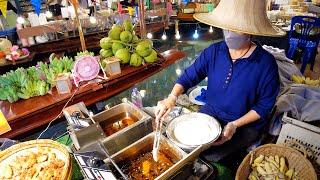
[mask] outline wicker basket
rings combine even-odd
[[[38,140],[33,140],[20,143],[12,146],[1,152],[0,157],[0,163],[6,159],[9,158],[19,152],[24,150],[31,149],[37,147],[45,147],[54,149],[58,150],[64,154],[66,158],[67,159],[64,159],[66,163],[63,171],[61,180],[67,180],[71,179],[72,171],[71,159],[68,151],[63,145],[59,143],[52,140],[42,139]]]
[[[266,156],[270,156],[270,155],[274,156],[277,155],[285,157],[286,160],[289,168],[294,168],[297,173],[298,178],[302,180],[317,180],[317,178],[315,170],[311,163],[298,151],[292,148],[287,147],[282,145],[271,144],[268,144],[261,146],[249,153],[244,159],[240,165],[237,171],[235,180],[247,180],[249,175],[251,171],[250,161],[251,161],[261,154]]]

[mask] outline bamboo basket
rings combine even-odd
[[[0,153],[0,164],[8,158],[15,155],[17,153],[24,150],[42,147],[47,147],[51,149],[55,149],[63,153],[66,158],[67,159],[63,159],[65,162],[64,168],[62,173],[61,180],[67,180],[71,179],[72,174],[72,170],[71,159],[68,150],[61,144],[52,140],[46,139],[42,139],[38,140],[33,140],[20,143],[12,146],[1,152]]]
[[[251,167],[250,162],[261,154],[267,156],[274,156],[276,155],[285,157],[287,164],[289,168],[294,168],[297,173],[297,177],[302,180],[317,180],[317,176],[314,168],[308,159],[304,156],[298,151],[292,148],[284,146],[285,145],[270,144],[266,144],[266,145],[261,146],[256,149],[252,151],[245,157],[240,165],[237,170],[235,179],[238,180],[247,180],[249,175],[251,171]]]

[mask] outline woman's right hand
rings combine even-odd
[[[163,121],[165,117],[169,114],[174,107],[176,102],[176,99],[170,96],[169,97],[163,100],[158,102],[155,112],[156,119],[160,120],[158,121]]]

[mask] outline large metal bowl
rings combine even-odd
[[[195,149],[195,148],[199,146],[208,144],[213,142],[218,139],[221,133],[222,129],[220,124],[215,118],[205,114],[201,113],[188,113],[190,114],[185,114],[178,117],[169,122],[167,126],[166,133],[169,139],[178,146],[183,149],[187,151],[191,151]],[[181,140],[181,136],[177,138],[176,130],[177,132],[180,127],[180,130],[183,124],[185,128],[186,123],[187,124],[192,125],[191,129],[188,130],[187,128],[184,130],[188,133],[185,133],[185,138],[190,138],[190,136],[196,136],[197,134],[193,130],[199,129],[201,125],[201,127],[206,126],[207,131],[201,130],[201,133],[205,133],[205,137],[207,133],[207,136],[205,140],[202,140],[200,138],[198,143],[192,143],[188,144],[182,141]],[[198,133],[200,133],[199,130]]]

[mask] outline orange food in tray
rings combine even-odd
[[[163,173],[172,166],[173,166],[173,163],[171,159],[163,153],[164,152],[159,151],[158,158],[159,158],[157,163],[153,159],[152,153],[150,152],[140,155],[129,164],[124,167],[123,168],[124,173],[127,174],[127,175],[129,179],[144,180],[150,180],[154,179]]]
[[[104,127],[102,127],[107,137],[108,136],[109,136],[119,131],[124,128],[133,124],[136,122],[134,119],[130,118],[127,118],[123,119],[119,121],[112,124],[108,125]]]

